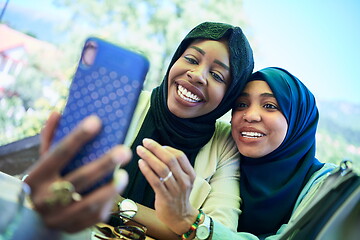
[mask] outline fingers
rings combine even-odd
[[[106,220],[110,213],[113,202],[113,198],[117,195],[116,186],[112,183],[110,183],[105,185],[91,193],[85,196],[81,201],[73,203],[69,206],[62,209],[56,214],[51,214],[43,216],[46,225],[51,228],[56,229],[60,229],[71,233],[79,231],[85,228],[93,225],[99,222]]]
[[[31,167],[29,175],[26,179],[26,181],[32,189],[36,184],[39,184],[45,180],[51,180],[51,175],[54,179],[58,177],[60,171],[66,164],[84,144],[96,135],[100,131],[101,127],[101,122],[99,118],[95,116],[90,116],[81,121],[77,127],[51,150],[43,154],[40,159],[35,165]],[[48,144],[47,140],[52,137],[50,132],[53,130],[54,125],[53,125],[56,121],[57,115],[55,114],[50,116],[49,124],[46,128],[44,135],[45,146]],[[43,148],[45,149],[48,147],[44,146]]]
[[[162,184],[165,183],[160,180],[160,178],[166,178],[171,170],[168,168],[166,164],[165,164],[150,151],[142,146],[138,146],[136,150],[139,156],[146,161],[147,171],[146,173],[143,172],[145,178],[147,173],[149,183],[158,185],[159,184],[164,186],[166,186]],[[179,179],[181,174],[182,173],[178,173],[178,171],[174,169],[173,176],[172,176],[166,181],[166,185],[169,186],[169,191],[173,191],[171,192],[175,193],[178,191],[178,187],[175,182],[175,174]],[[164,149],[162,150],[163,154],[163,158],[169,156],[165,156],[169,153]],[[166,188],[161,188],[160,192],[161,191],[166,191]]]
[[[106,221],[111,211],[115,197],[124,190],[128,182],[128,175],[126,171],[121,169],[114,172],[114,181],[103,186],[97,189],[85,196],[78,202],[74,202],[67,206],[58,206],[54,209],[48,209],[48,211],[42,213],[42,216],[46,225],[51,228],[73,233],[93,225],[99,222]]]
[[[174,173],[178,172],[179,173],[184,173],[190,176],[191,180],[195,178],[195,172],[188,159],[186,155],[182,151],[166,146],[162,146],[155,141],[150,139],[144,139],[143,144],[146,149],[151,152],[151,153],[143,154],[143,156],[147,156],[149,161],[150,166],[159,174],[159,177],[165,177],[169,172],[165,169],[164,171],[163,164],[164,164]],[[154,156],[150,157],[152,153],[153,155]],[[140,147],[140,150],[144,151]]]
[[[160,145],[154,141],[148,139],[144,139],[143,142],[143,146],[138,146],[136,150],[141,159],[146,159],[147,162],[155,171],[159,177],[166,177],[169,172],[166,161],[167,162],[171,161],[167,159],[174,157],[171,155]]]
[[[65,176],[65,180],[70,181],[75,187],[76,191],[82,192],[90,187],[104,177],[114,170],[115,167],[123,166],[130,161],[132,154],[131,150],[125,146],[116,146],[98,160],[92,162],[72,172]]]
[[[100,119],[96,116],[89,116],[79,123],[79,125],[50,151],[41,157],[46,159],[43,165],[43,173],[49,174],[49,170],[53,172],[59,172],[66,164],[79,150],[82,146],[96,135],[100,131],[101,127],[101,123]]]
[[[178,195],[182,191],[186,191],[192,188],[192,184],[195,178],[195,173],[185,154],[181,151],[168,147],[164,147],[150,139],[144,139],[143,142],[144,147],[140,146],[137,147],[137,152],[144,162],[138,162],[143,165],[141,170],[148,181],[152,183],[154,187],[158,188],[160,192],[166,190],[173,195]],[[172,176],[165,181],[161,181],[160,178],[165,179],[171,170]],[[159,184],[163,185],[166,188],[157,187]]]
[[[50,116],[45,125],[45,126],[42,130],[40,135],[41,143],[39,151],[40,155],[43,155],[49,149],[52,139],[53,139],[54,131],[58,123],[60,118],[60,114],[56,112],[52,112]]]
[[[193,168],[185,154],[179,154],[180,151],[171,147],[167,146],[164,147],[164,148],[171,153],[178,156],[177,158],[178,160],[179,165],[184,172],[190,177],[192,183],[195,179],[196,175],[194,168]]]
[[[165,186],[162,182],[160,182],[159,178],[149,165],[148,163],[141,159],[138,162],[139,168],[150,185],[153,189],[157,196],[159,194],[163,196],[171,196],[165,193],[167,193],[167,190]]]

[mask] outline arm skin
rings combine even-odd
[[[83,145],[97,134],[101,128],[101,124],[100,119],[94,116],[88,117],[83,121],[66,137],[56,146],[52,150],[50,147],[54,132],[60,117],[59,113],[52,113],[47,122],[41,134],[40,159],[29,171],[28,176],[24,181],[30,186],[31,190],[30,197],[36,210],[42,218],[45,224],[50,228],[71,233],[80,231],[97,223],[104,220],[109,216],[111,207],[114,199],[118,192],[123,191],[128,181],[127,173],[123,170],[117,171],[114,176],[114,181],[109,183],[82,197],[81,201],[73,202],[66,206],[56,205],[51,207],[46,204],[46,199],[53,194],[49,190],[50,185],[56,181],[70,181],[74,186],[77,192],[87,188],[107,174],[115,169],[117,165],[127,163],[131,158],[131,151],[127,147],[121,146],[116,146],[100,158],[74,171],[63,177],[60,176],[60,171],[64,165],[68,162]]]
[[[161,221],[158,218],[154,209],[149,208],[140,204],[136,203],[138,210],[136,214],[133,218],[136,221],[142,224],[147,227],[147,232],[145,233],[149,236],[159,240],[177,239],[181,239],[180,238],[177,234],[170,230],[170,228],[165,224]],[[116,198],[116,202],[120,202],[126,198],[121,197],[123,196],[118,195]],[[115,206],[114,204],[113,211],[117,211],[117,205]]]

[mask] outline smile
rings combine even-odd
[[[181,98],[186,101],[194,103],[199,102],[201,102],[201,99],[196,95],[191,92],[182,86],[180,85],[178,85],[178,87],[177,92],[180,97]]]
[[[251,138],[257,138],[265,136],[266,135],[261,133],[255,132],[241,132],[242,137]]]

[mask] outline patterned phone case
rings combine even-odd
[[[111,149],[114,145],[123,143],[140,93],[149,67],[149,63],[147,59],[141,55],[97,38],[89,38],[85,43],[78,67],[70,87],[69,96],[57,129],[55,133],[53,144],[57,143],[73,129],[81,120],[90,115],[95,114],[102,120],[102,129],[99,135],[85,145],[81,150],[69,163],[60,174],[64,175],[83,165],[88,163],[98,158]],[[88,190],[90,191],[112,179],[112,172],[104,179]],[[89,64],[88,55],[90,56],[90,62]]]

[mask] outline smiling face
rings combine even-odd
[[[167,102],[169,110],[178,117],[183,118],[192,118],[204,115],[215,109],[221,102],[231,81],[230,71],[229,50],[225,41],[201,40],[197,40],[192,43],[184,52],[180,58],[174,63],[169,72],[168,79],[168,97]]]
[[[288,126],[286,119],[280,110],[276,99],[268,84],[264,81],[259,80],[249,81],[243,92],[236,102],[236,106],[233,110],[232,119],[232,135],[237,145],[239,151],[242,155],[253,158],[263,157],[278,148],[285,138],[287,132]]]

